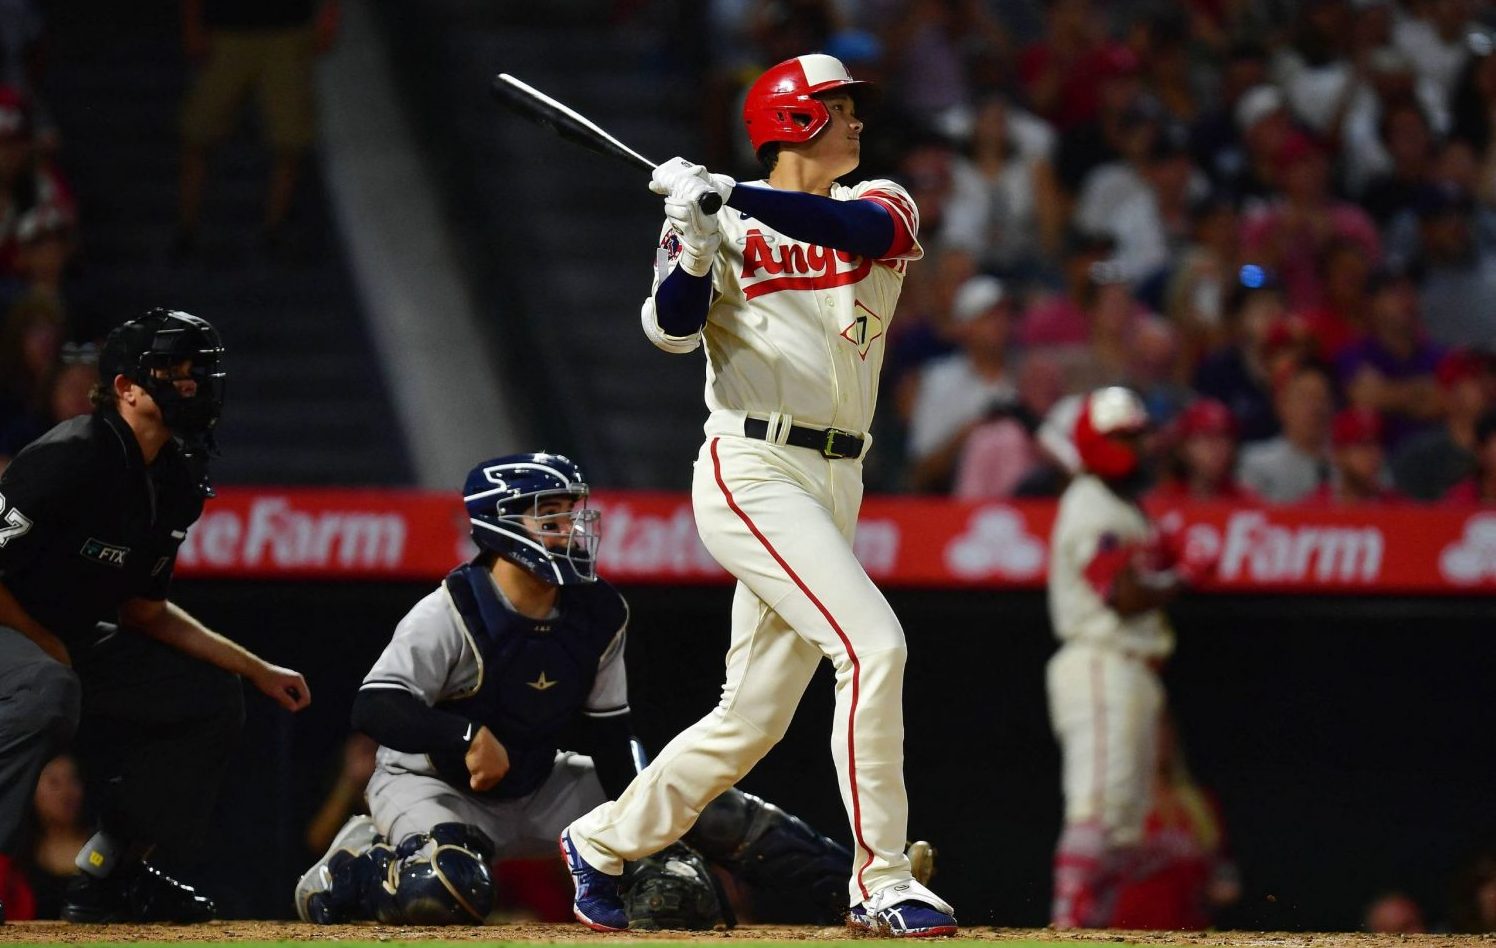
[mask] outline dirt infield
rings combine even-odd
[[[474,927],[433,928],[368,925],[318,926],[289,922],[226,921],[194,926],[138,925],[74,926],[56,922],[22,922],[0,926],[0,944],[71,944],[274,942],[280,943],[319,942],[385,943],[404,942],[520,942],[545,943],[614,941],[783,942],[871,940],[866,936],[841,928],[762,926],[745,926],[729,931],[703,933],[633,932],[606,935],[593,933],[577,925],[521,924]],[[1156,946],[1226,946],[1240,948],[1496,948],[1496,935],[1432,935],[1384,936],[1354,933],[1289,933],[1215,932],[1205,933],[1103,932],[1057,933],[1046,929],[962,928],[960,940],[1054,944],[1113,943]]]

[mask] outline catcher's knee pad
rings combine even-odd
[[[394,885],[394,901],[405,924],[423,925],[480,924],[493,909],[494,891],[489,865],[493,855],[493,845],[479,828],[465,824],[443,822],[424,834],[413,834],[402,840],[395,853],[397,862],[390,872]]]
[[[621,889],[630,928],[650,930],[711,930],[720,926],[731,927],[730,907],[703,857],[685,844],[677,843],[649,857],[626,864]]]
[[[754,890],[756,905],[766,908],[773,917],[763,919],[784,923],[817,922],[825,924],[839,924],[848,910],[847,882],[853,857],[847,848],[814,830],[802,820],[753,795],[731,788],[706,807],[686,840],[708,858],[725,866]]]

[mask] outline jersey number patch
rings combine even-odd
[[[0,528],[0,547],[4,547],[10,540],[25,534],[30,530],[33,524],[31,520],[14,507],[10,507],[3,494],[0,494],[0,511],[4,511],[0,518],[4,523]]]

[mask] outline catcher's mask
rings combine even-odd
[[[149,393],[158,406],[165,426],[191,449],[212,451],[212,433],[222,412],[226,374],[222,365],[224,350],[217,331],[207,321],[187,313],[158,307],[110,331],[99,357],[100,379],[106,387],[112,387],[115,377],[122,375]]]
[[[464,501],[472,528],[472,538],[479,548],[509,559],[546,583],[561,585],[596,581],[595,557],[600,536],[598,511],[585,506],[590,490],[578,465],[562,455],[529,453],[498,457],[479,464],[468,475],[464,491]]]

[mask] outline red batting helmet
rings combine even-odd
[[[1137,448],[1119,437],[1143,432],[1149,425],[1147,412],[1140,398],[1131,390],[1118,386],[1095,390],[1086,396],[1076,420],[1074,431],[1074,442],[1083,467],[1092,474],[1107,480],[1117,480],[1127,477],[1137,469],[1140,459]]]
[[[750,87],[744,104],[743,117],[754,152],[771,142],[803,142],[811,140],[831,120],[827,107],[815,96],[835,90],[855,96],[867,89],[870,84],[852,79],[845,66],[833,56],[816,53],[789,59],[767,70]]]

